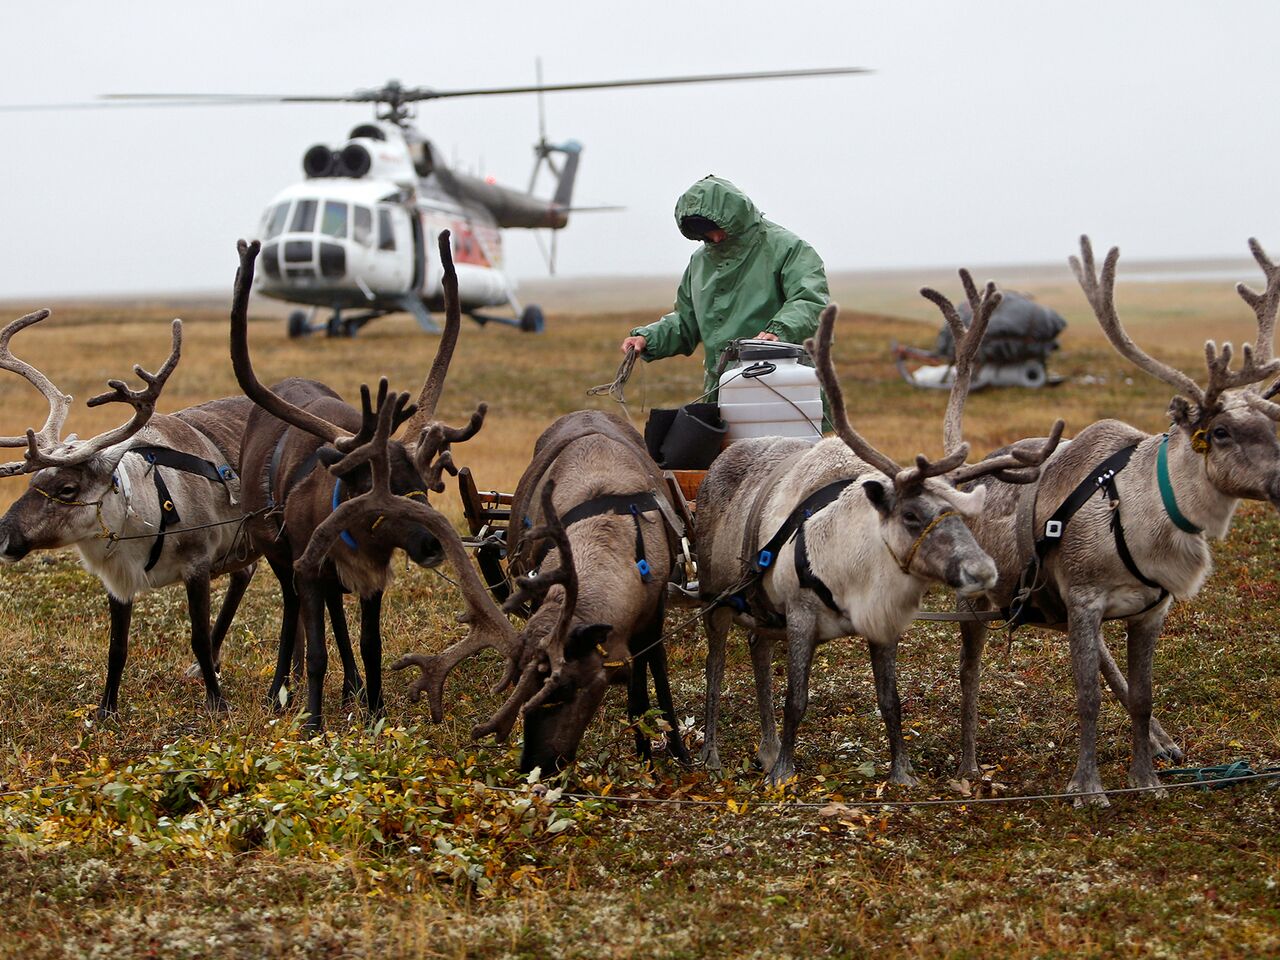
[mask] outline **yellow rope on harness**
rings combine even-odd
[[[33,489],[48,500],[61,505],[83,507],[94,507],[96,512],[96,518],[102,530],[100,534],[96,535],[98,539],[103,539],[114,542],[119,539],[106,523],[102,513],[103,500],[91,501],[70,501],[55,496],[36,486],[32,486]]]
[[[910,573],[910,568],[915,556],[923,542],[936,526],[949,517],[958,516],[958,511],[951,510],[940,513],[928,524],[914,542],[908,552],[905,559],[898,561],[901,570],[905,574]],[[891,556],[893,550],[890,548]]]
[[[427,495],[426,491],[420,490],[415,490],[401,495],[405,498],[411,498],[420,497],[426,499]],[[371,532],[377,528],[385,519],[385,515],[379,515],[372,524],[370,528]]]

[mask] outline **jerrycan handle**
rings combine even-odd
[[[748,366],[742,370],[740,375],[746,379],[752,379],[768,375],[776,371],[776,365],[768,361],[758,361]]]

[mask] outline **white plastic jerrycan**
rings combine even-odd
[[[820,385],[815,369],[799,362],[807,354],[802,346],[776,341],[747,339],[738,341],[737,361],[731,361],[719,379],[719,411],[728,428],[727,437],[729,441],[747,438],[781,436],[805,438],[815,442],[821,438],[823,415]]]

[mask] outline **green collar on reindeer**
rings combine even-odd
[[[1163,505],[1171,521],[1182,531],[1195,535],[1202,533],[1202,528],[1194,524],[1182,513],[1177,504],[1173,489],[1168,467],[1168,448],[1169,434],[1165,433],[1162,438],[1157,455],[1157,481]],[[1192,439],[1193,449],[1199,443],[1204,445],[1204,454],[1208,449],[1208,442],[1203,430],[1197,430]]]

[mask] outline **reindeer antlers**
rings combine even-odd
[[[247,396],[273,416],[331,443],[349,436],[347,431],[287,401],[266,387],[259,381],[253,368],[248,345],[247,306],[253,279],[255,261],[260,249],[260,243],[256,240],[251,243],[240,240],[237,245],[240,262],[235,278],[230,320],[230,349],[234,372],[241,388]]]
[[[1230,344],[1223,344],[1220,353],[1214,341],[1207,341],[1205,347],[1208,381],[1204,390],[1189,376],[1145,353],[1122,328],[1114,303],[1114,289],[1119,250],[1113,246],[1105,258],[1100,278],[1096,269],[1091,243],[1087,235],[1080,237],[1081,258],[1069,257],[1069,263],[1104,332],[1115,349],[1141,369],[1179,390],[1171,409],[1182,412],[1179,419],[1201,419],[1217,410],[1222,392],[1258,382],[1280,371],[1280,362],[1272,359],[1276,312],[1280,302],[1280,270],[1269,259],[1256,240],[1250,239],[1250,247],[1267,280],[1266,292],[1258,294],[1242,284],[1236,286],[1240,296],[1254,309],[1258,324],[1256,344],[1243,346],[1243,366],[1233,374],[1229,369],[1232,352]],[[1198,408],[1193,412],[1186,408],[1192,403]],[[1249,397],[1251,405],[1258,398]]]
[[[986,332],[991,316],[1002,301],[1002,296],[993,282],[988,282],[980,297],[969,270],[961,269],[959,273],[971,312],[971,323],[967,328],[950,300],[933,288],[921,288],[921,295],[939,307],[952,334],[956,356],[951,390],[943,425],[944,449],[949,452],[957,450],[963,443],[963,411],[971,383],[974,361]]]
[[[111,402],[123,402],[133,407],[134,413],[127,423],[57,453],[61,431],[69,411],[71,397],[60,393],[48,379],[32,366],[14,357],[9,348],[9,341],[13,334],[50,316],[48,310],[41,310],[15,321],[0,331],[0,367],[22,375],[46,396],[50,405],[50,414],[41,430],[28,429],[23,438],[0,438],[0,447],[26,446],[25,460],[0,466],[0,476],[9,476],[36,471],[45,467],[64,467],[84,463],[108,448],[128,439],[140,431],[152,417],[160,394],[180,359],[182,339],[182,321],[175,319],[172,325],[172,343],[170,355],[154,375],[137,364],[133,371],[146,384],[142,390],[131,390],[122,380],[114,379],[107,381],[112,389],[89,400],[87,405],[91,407]]]

